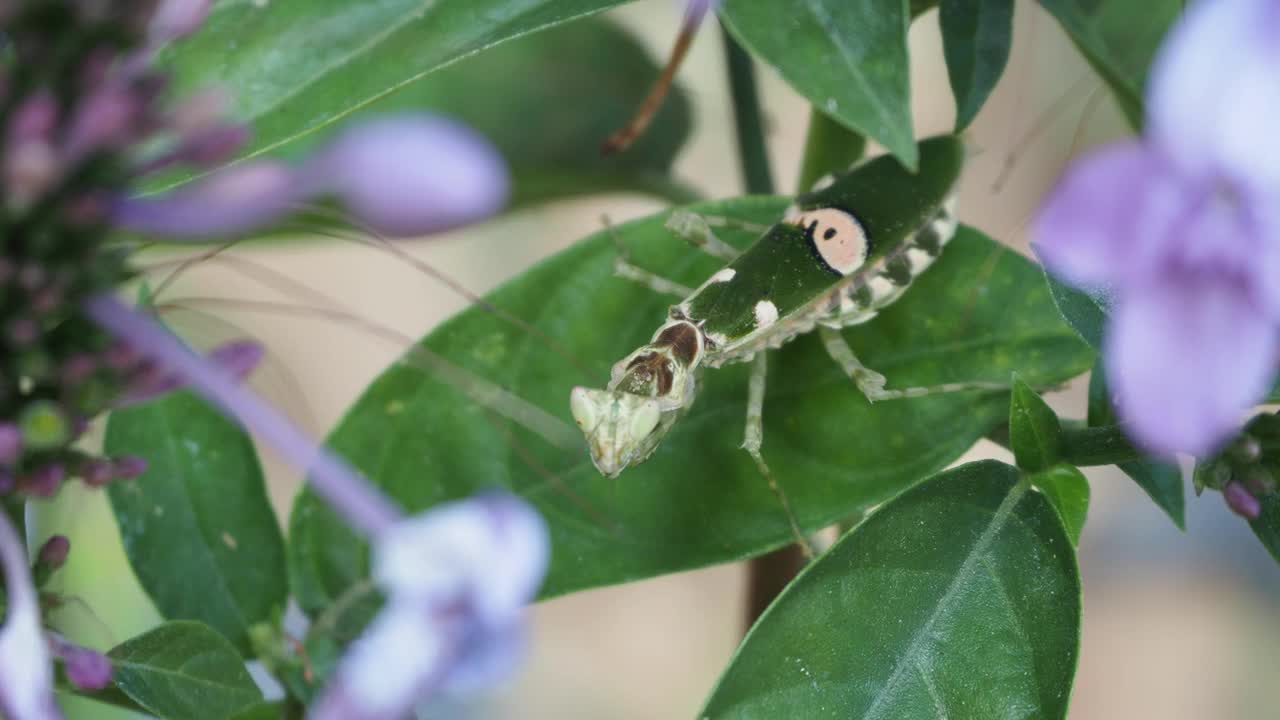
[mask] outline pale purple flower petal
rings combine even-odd
[[[1117,408],[1135,439],[1155,453],[1166,455],[1184,451],[1199,455],[1214,450],[1239,427],[1243,414],[1263,396],[1276,371],[1278,339],[1275,324],[1258,310],[1251,295],[1234,283],[1211,276],[1174,276],[1137,291],[1127,292],[1119,302],[1107,331],[1105,352],[1107,373],[1118,399]]]
[[[1234,183],[1264,184],[1280,190],[1280,144],[1274,141],[1276,120],[1280,115],[1280,5],[1275,0],[1201,0],[1192,4],[1171,31],[1152,66],[1148,104],[1150,135],[1188,175],[1220,175]]]
[[[392,116],[368,121],[345,130],[333,143],[310,160],[304,174],[313,193],[335,194],[352,214],[378,232],[394,236],[410,236],[435,232],[483,219],[503,207],[508,195],[507,169],[501,157],[489,142],[468,127],[444,118],[421,115]]]
[[[228,371],[193,354],[177,339],[151,319],[133,312],[108,294],[89,299],[85,310],[97,323],[140,352],[173,372],[193,389],[271,444],[298,468],[310,471],[309,482],[349,524],[371,537],[377,537],[399,520],[400,512],[389,500],[366,482],[341,459],[313,441],[274,408],[260,399]]]
[[[4,625],[0,630],[0,714],[11,720],[56,720],[62,717],[53,697],[53,676],[47,642],[42,627],[39,603],[29,574],[28,561],[23,544],[6,516],[0,512],[0,562],[3,566],[7,605]]]
[[[194,32],[201,26],[208,14],[212,0],[161,0],[156,7],[147,30],[149,44],[156,46],[182,38]]]
[[[448,505],[398,523],[377,544],[372,575],[380,586],[395,596],[444,605],[467,593],[481,616],[491,622],[506,621],[533,598],[545,572],[549,552],[545,541],[546,529],[541,517],[523,502],[509,495],[496,495]]]
[[[457,628],[434,617],[418,603],[391,600],[348,650],[336,676],[323,696],[312,707],[308,714],[309,720],[401,720],[443,675],[459,640],[456,636]]]
[[[163,195],[120,199],[114,210],[114,221],[120,227],[140,233],[178,238],[203,238],[238,234],[260,227],[298,209],[298,203],[303,197],[294,171],[284,164],[272,161],[255,161],[229,167],[191,185]]]
[[[524,648],[523,609],[533,598],[545,572],[548,554],[546,529],[540,517],[523,502],[511,496],[497,495],[446,505],[398,523],[375,544],[373,577],[389,599],[381,614],[352,647],[325,694],[309,716],[314,720],[379,720],[403,717],[415,704],[428,696],[472,691],[496,683],[513,671]]]
[[[1074,164],[1063,177],[1036,218],[1034,229],[1034,249],[1043,262],[1057,275],[1076,285],[1103,286],[1125,282],[1133,273],[1146,271],[1168,228],[1185,211],[1181,209],[1185,198],[1176,185],[1162,179],[1163,164],[1141,142],[1125,141],[1099,150]]]

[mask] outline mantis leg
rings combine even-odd
[[[727,262],[734,260],[739,254],[738,250],[716,236],[711,227],[728,227],[742,229],[759,234],[765,231],[766,227],[744,222],[730,218],[711,216],[702,216],[685,210],[675,210],[665,223],[666,228],[705,254]]]
[[[886,378],[882,374],[863,366],[838,330],[824,327],[819,329],[820,335],[826,350],[833,359],[855,383],[864,396],[871,402],[903,398],[912,398],[938,394],[975,390],[1009,390],[1008,384],[980,382],[949,383],[925,387],[911,387],[891,390],[885,388]]]
[[[759,471],[769,483],[770,488],[778,499],[786,515],[793,536],[807,558],[812,560],[814,551],[800,528],[786,496],[779,485],[760,452],[763,434],[762,411],[767,375],[767,352],[761,351],[756,356],[753,362],[748,388],[748,398],[743,447],[749,454],[755,463]]]
[[[629,252],[606,216],[603,220],[613,239],[617,250],[617,254],[614,259],[614,274],[619,277],[633,281],[658,293],[672,295],[683,299],[693,293],[692,289],[681,284],[663,277],[632,263]]]

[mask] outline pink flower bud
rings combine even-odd
[[[1261,505],[1259,501],[1241,482],[1230,482],[1223,490],[1223,495],[1229,508],[1237,514],[1250,520],[1256,520],[1261,513]]]
[[[103,689],[109,685],[113,674],[113,669],[110,660],[102,654],[86,648],[73,647],[65,652],[63,659],[68,680],[79,689],[91,691]]]
[[[54,535],[49,538],[39,550],[38,561],[52,570],[60,568],[65,564],[70,548],[69,539],[62,535]]]

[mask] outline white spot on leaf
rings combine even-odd
[[[729,268],[724,268],[714,274],[711,278],[711,282],[715,283],[730,282],[736,275],[736,270]]]

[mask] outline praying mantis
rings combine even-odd
[[[810,332],[818,332],[828,353],[869,401],[917,397],[938,393],[1008,388],[994,383],[951,383],[929,387],[887,388],[885,376],[863,365],[838,330],[868,321],[900,297],[936,259],[956,232],[955,189],[965,155],[961,139],[944,135],[919,143],[920,168],[913,174],[888,155],[861,164],[840,177],[827,178],[789,207],[781,218],[741,253],[717,238],[708,220],[688,213],[672,214],[667,227],[699,250],[728,263],[691,292],[618,256],[617,273],[659,292],[682,296],[649,341],[614,364],[606,389],[575,387],[569,396],[572,415],[585,436],[591,461],[603,476],[614,479],[628,467],[645,461],[695,400],[702,370],[740,362],[752,362],[743,446],[782,503],[795,538],[804,546],[802,533],[763,456],[763,412],[768,352]]]

